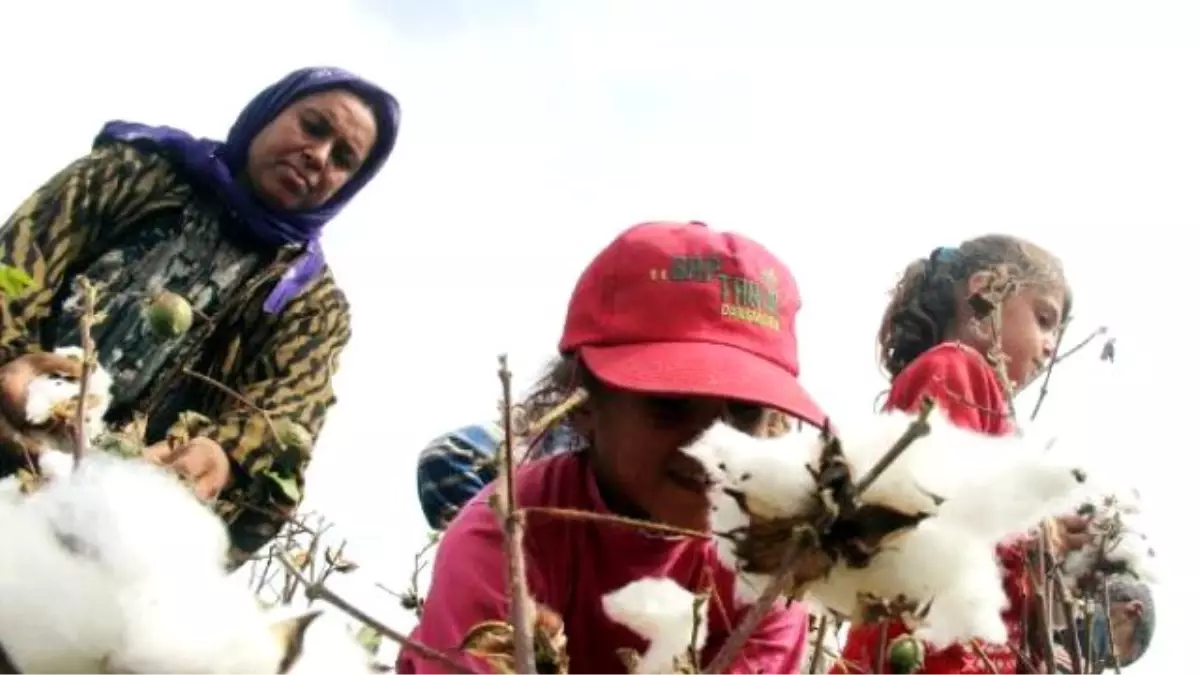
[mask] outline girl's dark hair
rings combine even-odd
[[[930,256],[910,263],[893,290],[878,333],[879,362],[892,379],[923,353],[945,340],[956,324],[967,281],[977,273],[987,271],[1001,273],[1021,288],[1035,287],[1064,294],[1063,322],[1069,317],[1072,298],[1060,260],[1043,248],[1015,236],[992,234],[965,241],[956,248],[937,248]]]
[[[608,387],[592,374],[585,364],[572,353],[554,359],[546,368],[543,375],[515,407],[514,422],[514,435],[523,442],[532,441],[531,426],[569,399],[576,390],[582,388],[590,397],[602,395]],[[792,426],[788,416],[777,410],[766,408],[764,418],[756,425],[755,434],[774,436],[787,432]]]

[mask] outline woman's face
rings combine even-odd
[[[369,155],[377,139],[377,128],[373,112],[360,98],[344,90],[330,90],[299,99],[284,110],[254,137],[249,149],[246,171],[252,187],[261,199],[278,209],[288,211],[310,210],[324,205],[355,175]]]
[[[680,527],[702,531],[707,529],[708,504],[706,494],[706,478],[700,464],[678,450],[688,444],[720,417],[726,416],[738,427],[750,432],[764,418],[762,407],[710,398],[653,396],[608,389],[592,396],[573,422],[577,429],[589,437],[594,451],[597,472],[610,507],[626,514]]]

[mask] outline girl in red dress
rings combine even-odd
[[[983,433],[1002,436],[1013,431],[1008,392],[1031,380],[1050,362],[1061,328],[1071,309],[1072,297],[1060,261],[1045,249],[1012,236],[990,235],[967,241],[955,248],[937,248],[929,257],[912,262],[903,273],[883,318],[878,337],[881,364],[892,380],[885,409],[915,410],[924,396],[931,396],[956,425]],[[997,548],[1004,572],[1003,584],[1011,604],[1003,616],[1009,632],[1008,644],[954,645],[937,651],[926,645],[924,662],[917,673],[1019,673],[1026,667],[1016,653],[1021,648],[1031,590],[1024,559],[1031,539],[1018,538]],[[892,641],[907,632],[898,620],[888,623],[852,626],[841,659],[832,673],[878,673],[879,640]],[[977,320],[969,301],[974,295],[986,291],[998,275],[1014,283],[998,308],[999,336],[992,320]],[[1072,517],[1062,519],[1058,545],[1072,545],[1082,524]],[[1003,374],[1009,383],[1002,382],[985,355],[997,346],[1004,359]],[[892,672],[886,658],[882,672]]]

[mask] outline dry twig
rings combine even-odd
[[[73,448],[73,458],[76,466],[86,451],[90,441],[87,431],[87,407],[89,382],[94,359],[94,343],[91,336],[91,329],[95,319],[96,288],[85,277],[79,277],[78,284],[83,295],[83,309],[79,322],[80,336],[83,355],[80,382],[80,392],[77,405],[75,424],[75,442]]]
[[[513,632],[515,668],[521,673],[536,673],[534,646],[534,607],[531,600],[527,583],[523,545],[523,514],[516,509],[515,466],[513,454],[512,402],[511,374],[508,368],[507,355],[500,355],[498,374],[502,385],[503,405],[504,444],[500,480],[489,502],[502,523],[508,567],[507,571],[508,579],[510,622]]]
[[[323,584],[313,584],[304,578],[304,574],[284,555],[280,555],[276,558],[292,577],[305,587],[307,597],[314,600],[323,600],[365,625],[373,629],[383,636],[393,640],[425,658],[437,661],[456,673],[471,673],[475,670],[458,659],[411,639],[386,625],[356,607],[329,589]]]

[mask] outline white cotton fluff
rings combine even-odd
[[[695,607],[696,596],[671,579],[659,577],[643,577],[603,596],[601,601],[604,611],[612,620],[625,626],[648,642],[647,648],[638,661],[637,673],[666,673],[675,671],[674,659],[684,657],[692,646],[693,632],[697,650],[702,650],[707,640],[707,621],[708,599],[704,599],[699,608]]]
[[[722,422],[717,422],[696,440],[681,451],[695,459],[715,482],[709,491],[710,529],[715,533],[730,533],[748,525],[749,519],[729,490],[743,494],[754,512],[765,517],[784,517],[800,513],[811,513],[817,506],[816,482],[807,467],[813,459],[799,442],[795,433],[773,438],[753,438]],[[770,581],[770,575],[740,573],[735,588],[735,599],[746,604],[752,603],[766,588]],[[715,542],[718,557],[729,569],[738,571],[742,568],[736,557],[734,541],[730,538],[717,536]]]
[[[79,380],[66,378],[54,373],[44,373],[33,378],[28,384],[25,410],[27,422],[38,426],[47,423],[56,407],[63,403],[78,398],[81,388]],[[96,364],[89,374],[87,392],[89,401],[85,411],[85,428],[90,441],[96,439],[104,430],[104,417],[111,402],[112,377],[101,365]],[[63,449],[71,447],[71,435],[63,437],[35,430],[29,434],[45,447]],[[84,351],[79,347],[62,347],[55,350],[56,354],[82,361]]]
[[[1144,582],[1155,583],[1159,580],[1154,551],[1144,527],[1140,496],[1136,490],[1124,487],[1087,500],[1079,511],[1091,514],[1090,532],[1093,537],[1088,544],[1067,554],[1063,560],[1063,577],[1067,587],[1077,592],[1087,577],[1107,568],[1119,573],[1128,573]]]
[[[342,672],[370,672],[367,651],[346,649],[344,640],[314,639],[308,632],[322,616],[295,609],[264,613],[251,591],[225,572],[223,561],[229,544],[223,524],[171,472],[141,459],[124,458],[94,450],[85,454],[77,468],[61,465],[59,453],[47,452],[39,456],[48,479],[36,492],[0,501],[0,528],[6,544],[0,554],[0,643],[22,673],[79,673],[110,672],[145,673],[276,673],[290,645],[299,656],[287,672],[314,672],[312,668]]]
[[[1003,641],[1006,635],[999,615],[1008,604],[994,550],[1003,539],[1028,531],[1044,519],[1070,511],[1088,489],[1083,463],[1068,455],[1061,444],[1049,444],[1024,437],[993,437],[958,428],[936,409],[929,418],[931,433],[915,441],[862,495],[863,503],[884,505],[901,512],[932,514],[916,528],[888,542],[865,569],[853,569],[839,561],[827,577],[811,583],[807,596],[835,613],[853,616],[861,592],[889,600],[900,595],[913,602],[933,601],[927,620],[917,635],[939,646],[970,638]],[[732,525],[748,522],[733,500],[722,496],[727,487],[756,493],[757,502],[771,504],[775,512],[798,516],[813,513],[817,500],[814,481],[805,464],[816,469],[823,444],[818,430],[809,426],[777,439],[756,439],[719,422],[683,451],[698,459],[711,473],[712,529],[718,536]],[[896,411],[864,418],[838,430],[842,449],[855,480],[859,480],[905,432],[915,415]],[[770,576],[739,574],[737,599],[744,602],[766,586]],[[729,566],[733,546],[718,543],[718,556]],[[740,472],[735,476],[719,469],[721,463]]]

